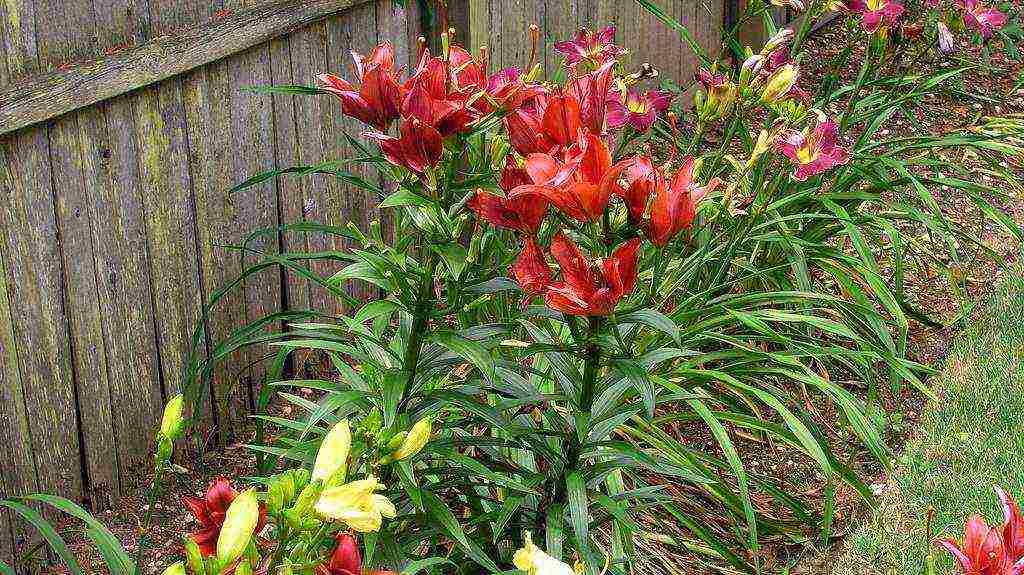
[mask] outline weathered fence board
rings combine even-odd
[[[549,78],[561,63],[561,57],[553,51],[553,43],[572,38],[580,26],[595,29],[608,25],[616,25],[617,40],[631,52],[626,63],[634,67],[646,62],[652,63],[664,77],[683,83],[692,78],[697,60],[677,33],[651,15],[632,0],[464,0],[452,6],[453,20],[468,26],[469,43],[474,47],[487,44],[496,67],[518,66],[523,69],[530,65],[532,46],[529,30],[530,24],[537,24],[541,33],[537,56]],[[717,53],[725,14],[723,1],[671,1],[659,3],[667,12],[688,27],[700,44],[710,52]]]
[[[196,323],[205,322],[202,354],[246,320],[283,308],[341,311],[341,301],[309,282],[269,271],[253,278],[204,318],[203,303],[242,267],[240,254],[223,246],[240,244],[254,229],[305,220],[343,226],[352,221],[363,227],[380,215],[374,198],[346,183],[326,177],[281,177],[231,195],[227,190],[250,175],[276,167],[313,164],[353,153],[343,134],[357,135],[366,128],[342,116],[336,99],[253,94],[240,88],[268,84],[312,84],[318,72],[351,75],[350,50],[364,53],[386,38],[395,46],[398,67],[412,67],[422,24],[417,1],[402,6],[388,0],[1,0],[0,9],[0,431],[9,449],[0,450],[0,497],[44,489],[105,506],[122,491],[137,488],[164,399],[178,390]],[[665,76],[684,84],[692,77],[694,60],[678,36],[630,0],[458,0],[449,4],[449,18],[473,48],[488,44],[493,68],[530,64],[529,24],[537,22],[542,35],[536,56],[550,78],[561,60],[550,53],[553,42],[571,37],[580,26],[616,25],[630,53],[630,67],[650,60]],[[212,406],[201,415],[204,426],[227,433],[252,403],[261,371],[248,366],[268,352],[256,349],[236,353],[213,375]],[[712,52],[725,16],[720,0],[693,2],[662,2]],[[338,249],[345,242],[319,233],[272,233],[250,247],[257,251]],[[9,560],[14,547],[27,536],[23,524],[0,512],[0,560]],[[327,262],[313,262],[314,270],[328,277],[338,270]],[[353,294],[372,297],[377,289],[361,285]]]

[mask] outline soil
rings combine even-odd
[[[944,327],[933,327],[911,320],[908,347],[909,359],[938,368],[953,336],[960,330],[967,306],[980,300],[997,283],[1004,265],[1020,253],[1018,244],[1003,228],[986,219],[969,197],[947,189],[931,189],[946,217],[979,237],[998,257],[989,259],[974,245],[961,250],[956,283],[933,261],[907,262],[906,295],[915,306]],[[182,533],[196,527],[189,512],[179,503],[183,495],[197,495],[218,475],[243,477],[252,472],[255,463],[251,452],[241,446],[253,437],[244,433],[234,445],[196,457],[185,456],[168,478],[167,484],[150,511],[143,487],[136,496],[123,497],[116,508],[97,514],[134,556],[142,532],[147,535],[142,564],[144,573],[157,573],[180,553]],[[940,134],[975,126],[982,117],[1024,114],[1024,90],[1016,85],[1024,72],[1021,62],[1013,62],[996,49],[984,56],[978,47],[963,45],[959,54],[967,61],[988,60],[990,67],[970,70],[963,85],[993,100],[970,99],[960,92],[925,98],[910,117],[893,117],[879,135],[883,137],[926,132]],[[828,550],[848,532],[866,507],[851,489],[840,486],[837,491],[835,521],[829,541],[814,538],[800,542],[768,539],[762,542],[758,561],[765,572],[827,573]],[[825,487],[812,463],[738,432],[737,445],[750,469],[777,476],[792,492],[801,493],[809,508],[822,509]],[[732,572],[730,568],[695,549],[668,545],[656,538],[639,542],[639,554],[649,557],[650,574]],[[832,427],[838,415],[806,398],[806,405],[830,436],[838,459],[848,462],[876,491],[886,482],[882,468],[845,428]],[[883,393],[889,444],[898,450],[927,403],[923,396],[905,387],[900,393]],[[841,48],[841,29],[834,25],[809,40],[811,53],[825,55],[804,65],[804,86],[813,87],[819,82],[825,62]],[[986,198],[1020,225],[1024,225],[1024,194],[1001,184]],[[71,547],[87,573],[102,572],[102,562],[84,542],[69,534]],[[709,506],[702,518],[708,528],[724,537],[734,536],[732,520]],[[908,228],[900,231],[935,253],[946,253],[924,230]],[[674,427],[675,433],[714,452],[714,440],[702,436],[703,430]],[[696,509],[704,503],[698,493],[676,493],[693,502]],[[946,59],[934,55],[920,65],[952,65]],[[1010,168],[1024,176],[1024,159],[1018,157]],[[978,181],[996,186],[995,179],[979,170]],[[668,534],[682,541],[694,539],[684,530]],[[770,514],[770,501],[758,499],[754,499]],[[853,64],[846,72],[848,81],[857,75]],[[666,567],[662,557],[673,557],[674,568]],[[60,567],[49,567],[45,572],[61,573]],[[666,535],[662,527],[651,529]],[[892,263],[882,260],[887,270]],[[850,61],[860,62],[856,54]]]

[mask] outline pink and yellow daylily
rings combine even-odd
[[[554,49],[565,56],[566,65],[571,69],[575,70],[580,63],[586,62],[595,67],[599,67],[625,53],[625,49],[615,44],[614,39],[616,31],[615,26],[608,26],[595,33],[586,28],[581,28],[573,39],[555,43]]]
[[[606,120],[609,128],[616,129],[628,125],[638,132],[645,132],[651,128],[656,120],[658,115],[667,109],[672,99],[672,94],[666,91],[654,90],[644,93],[631,89],[624,94],[608,99]]]
[[[796,166],[793,176],[797,181],[802,181],[831,169],[836,166],[846,164],[850,158],[850,151],[837,143],[838,127],[836,123],[819,113],[819,119],[813,130],[791,131],[783,132],[776,141],[776,148]]]
[[[998,9],[987,7],[978,0],[961,0],[960,3],[963,9],[965,23],[974,28],[986,39],[990,38],[996,30],[1000,29],[1007,23],[1007,16]]]

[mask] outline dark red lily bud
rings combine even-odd
[[[328,575],[362,575],[362,561],[357,539],[352,535],[347,533],[339,533],[336,537],[336,545],[327,565],[326,564]]]

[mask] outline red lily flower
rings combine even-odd
[[[1004,519],[1002,538],[1006,552],[1010,561],[1015,563],[1024,559],[1024,519],[1016,502],[1007,492],[997,486],[995,489],[1003,507]]]
[[[189,536],[195,541],[203,556],[211,556],[216,554],[216,545],[228,508],[238,494],[227,479],[218,478],[210,484],[203,498],[188,496],[183,497],[183,503],[193,515],[202,528]],[[253,533],[261,531],[266,522],[266,509],[261,505],[259,520]]]
[[[663,112],[667,109],[672,98],[672,94],[666,91],[650,91],[642,94],[635,90],[629,90],[626,94],[616,98],[609,98],[607,105],[607,119],[608,127],[615,129],[628,124],[638,132],[645,132],[653,126],[658,114]]]
[[[430,125],[419,120],[415,116],[403,120],[400,126],[400,137],[396,138],[377,132],[363,133],[366,137],[380,141],[381,150],[389,162],[395,165],[402,166],[420,175],[424,175],[428,168],[436,167],[440,160],[443,152],[442,135]]]
[[[461,83],[466,82],[466,91],[471,92],[482,80],[483,73],[475,65],[465,61],[470,56],[463,49],[459,48],[450,52],[450,57],[462,63],[460,68],[454,68],[452,62],[446,62],[425,52],[416,71],[408,80],[405,87],[407,94],[402,102],[401,113],[404,118],[413,117],[433,127],[443,137],[466,131],[469,123],[475,119],[477,114],[475,110],[467,105],[468,94],[462,90]]]
[[[611,155],[605,143],[592,133],[580,131],[579,141],[566,151],[564,162],[548,154],[534,153],[526,158],[526,170],[535,184],[516,187],[509,195],[510,198],[529,197],[544,197],[569,217],[585,222],[598,220],[603,214],[615,186],[615,179],[632,161],[627,160],[612,166]]]
[[[625,187],[617,183],[612,193],[622,198],[627,208],[630,223],[638,224],[643,220],[647,207],[648,201],[658,187],[658,181],[661,176],[650,158],[638,155],[624,173]]]
[[[595,33],[585,28],[580,28],[573,39],[555,43],[555,51],[565,55],[565,64],[574,71],[581,62],[588,62],[596,67],[603,65],[610,60],[614,60],[626,52],[625,48],[615,45],[615,26],[608,26]]]
[[[648,234],[652,243],[657,246],[664,246],[681,231],[691,227],[696,215],[697,208],[705,196],[719,186],[722,182],[716,178],[703,187],[695,186],[693,178],[695,164],[693,157],[687,157],[673,178],[670,185],[666,185],[666,179],[659,174],[656,178],[657,191],[651,210],[651,220]]]
[[[612,85],[614,61],[610,61],[588,74],[574,78],[566,87],[566,93],[575,97],[579,103],[581,123],[592,133],[596,135],[604,134],[605,117],[610,89]]]
[[[511,268],[511,274],[528,299],[541,293],[551,284],[552,272],[542,252],[533,237],[527,237],[523,250]]]
[[[336,546],[327,564],[318,566],[316,570],[317,575],[397,575],[395,571],[385,570],[364,571],[362,567],[362,560],[357,540],[353,535],[346,533],[339,533],[336,537]]]
[[[969,25],[975,28],[982,36],[985,40],[991,38],[995,30],[1001,29],[1007,22],[1007,15],[995,8],[988,8],[982,4],[979,0],[959,0],[964,12],[964,21]]]
[[[610,257],[600,260],[595,269],[585,258],[576,244],[562,233],[558,233],[552,241],[551,252],[561,268],[563,281],[550,285],[545,293],[545,301],[549,308],[568,314],[588,317],[610,315],[620,300],[632,292],[635,286],[637,273],[637,258],[641,240],[634,238],[619,246]]]
[[[478,218],[498,227],[516,230],[531,235],[535,234],[539,228],[548,207],[548,202],[542,198],[524,196],[510,199],[479,190],[467,204],[476,214]],[[517,187],[530,184],[530,180],[525,170],[517,166],[511,154],[506,157],[506,164],[501,174],[501,187],[507,192]]]
[[[564,95],[555,95],[547,97],[539,95],[506,116],[504,122],[511,146],[524,157],[534,153],[552,153],[555,148],[569,144],[576,140],[581,123],[579,102],[575,97]]]
[[[953,555],[964,575],[1021,575],[1024,571],[1024,561],[1013,562],[1008,555],[998,531],[988,526],[982,517],[975,515],[970,517],[965,527],[965,534],[963,544],[959,546],[953,539],[941,539],[934,542]]]
[[[321,74],[317,78],[324,89],[334,94],[341,100],[343,113],[385,132],[393,120],[398,118],[403,96],[403,92],[394,69],[394,54],[391,44],[386,41],[374,48],[369,57],[365,58],[353,52],[357,74],[361,84],[358,88],[341,78],[332,74]]]
[[[837,135],[838,127],[836,123],[821,116],[812,133],[792,131],[782,134],[776,142],[776,148],[797,166],[793,176],[798,181],[804,181],[811,177],[822,173],[836,166],[846,164],[850,158],[849,150],[837,145]]]
[[[476,99],[472,105],[482,113],[490,113],[496,109],[509,110],[514,110],[523,106],[525,102],[544,93],[545,88],[536,84],[528,84],[523,81],[519,68],[510,67],[493,74],[488,78],[485,85],[481,87],[486,96]]]

